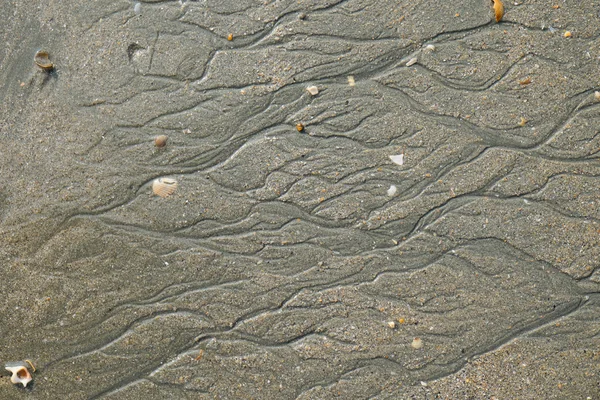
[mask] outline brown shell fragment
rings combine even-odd
[[[525,78],[521,80],[519,80],[519,84],[522,85],[527,85],[531,83],[532,82],[530,77],[526,77],[528,78]]]
[[[49,54],[47,51],[41,50],[37,52],[36,53],[34,57],[34,62],[41,68],[47,71],[51,71],[54,67],[52,62],[49,59]]]
[[[160,135],[156,137],[154,141],[155,146],[160,148],[165,147],[167,143],[168,137],[167,135]]]
[[[302,132],[304,129],[304,125],[301,123],[297,123],[296,126],[296,128],[298,132]]]
[[[171,178],[159,178],[155,179],[152,185],[152,189],[154,194],[163,198],[167,197],[174,193],[177,188],[177,181]]]
[[[495,12],[495,16],[496,22],[500,22],[502,20],[504,13],[504,8],[503,4],[501,0],[492,0],[494,4],[493,5],[494,10]]]

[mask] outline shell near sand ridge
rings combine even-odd
[[[173,194],[177,188],[178,183],[175,179],[169,178],[158,178],[153,181],[152,188],[154,194],[164,198],[169,196]]]

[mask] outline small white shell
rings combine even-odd
[[[316,86],[310,86],[306,88],[306,91],[313,96],[317,95],[319,92],[318,87]]]
[[[600,91],[595,91],[594,93],[594,97],[596,101],[600,101]]]
[[[391,161],[398,165],[403,165],[404,161],[404,154],[401,154],[397,155],[390,155],[389,157]]]
[[[28,383],[32,381],[32,377],[29,371],[26,366],[23,362],[10,362],[5,364],[5,369],[12,373],[11,380],[12,384],[17,384],[21,383],[25,388]]]
[[[425,48],[427,51],[433,51],[431,52],[435,51],[436,47],[432,44],[427,45]]]
[[[152,185],[152,189],[154,194],[164,198],[169,196],[174,193],[177,188],[177,181],[173,179],[169,178],[159,178],[155,179]]]
[[[135,2],[134,8],[134,12],[136,15],[140,15],[141,13],[141,3],[137,2],[136,4]]]
[[[411,346],[415,349],[419,349],[423,348],[424,345],[422,339],[421,339],[417,337],[415,338],[414,338],[411,344]]]
[[[411,58],[410,60],[406,62],[406,66],[408,67],[413,65],[417,63],[418,61],[419,60],[415,57],[416,58]]]
[[[349,86],[355,86],[355,81],[354,76],[348,76],[347,78]]]
[[[396,193],[397,191],[397,187],[395,185],[391,185],[389,189],[387,190],[387,194],[389,197],[393,197]]]

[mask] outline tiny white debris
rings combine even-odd
[[[427,382],[423,381],[420,382],[423,387],[427,387]]]
[[[391,185],[389,189],[387,190],[387,194],[389,197],[393,197],[396,193],[397,191],[397,187],[395,185]]]
[[[594,93],[594,97],[596,101],[600,101],[600,91],[595,91]]]
[[[313,96],[317,95],[319,92],[317,86],[310,86],[306,88],[306,91]]]
[[[417,63],[418,59],[415,57],[416,58],[411,58],[410,60],[406,62],[406,66],[408,67],[413,65]]]
[[[395,327],[396,326],[394,321],[389,321],[387,324],[389,328],[394,329]]]
[[[431,51],[432,51],[432,52],[436,50],[436,47],[432,44],[430,44],[426,46],[426,50]]]
[[[423,343],[422,339],[418,338],[414,338],[411,344],[411,346],[415,349],[419,349],[423,348]]]
[[[141,13],[141,3],[137,2],[138,3],[135,3],[134,7],[134,11],[136,15],[140,15]]]
[[[389,157],[391,161],[398,165],[403,165],[404,161],[404,154],[401,154],[397,155],[390,155]]]
[[[348,76],[347,78],[349,86],[355,86],[355,81],[354,76]]]

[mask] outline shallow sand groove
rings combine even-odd
[[[527,0],[506,4],[502,22],[496,24],[491,2],[475,0],[446,2],[368,0],[308,1],[150,1],[146,2],[69,0],[60,2],[3,2],[0,59],[0,133],[4,149],[0,167],[6,179],[0,186],[1,325],[0,362],[30,359],[38,366],[31,389],[18,390],[5,376],[0,379],[0,398],[143,399],[320,399],[593,398],[599,392],[600,272],[599,148],[600,86],[599,18],[595,5]],[[175,179],[176,187],[164,198],[151,194],[154,179]],[[56,67],[50,74],[33,64],[33,55],[43,47]],[[159,135],[169,136],[163,147],[153,145]],[[402,162],[392,162],[389,156],[403,154]]]

